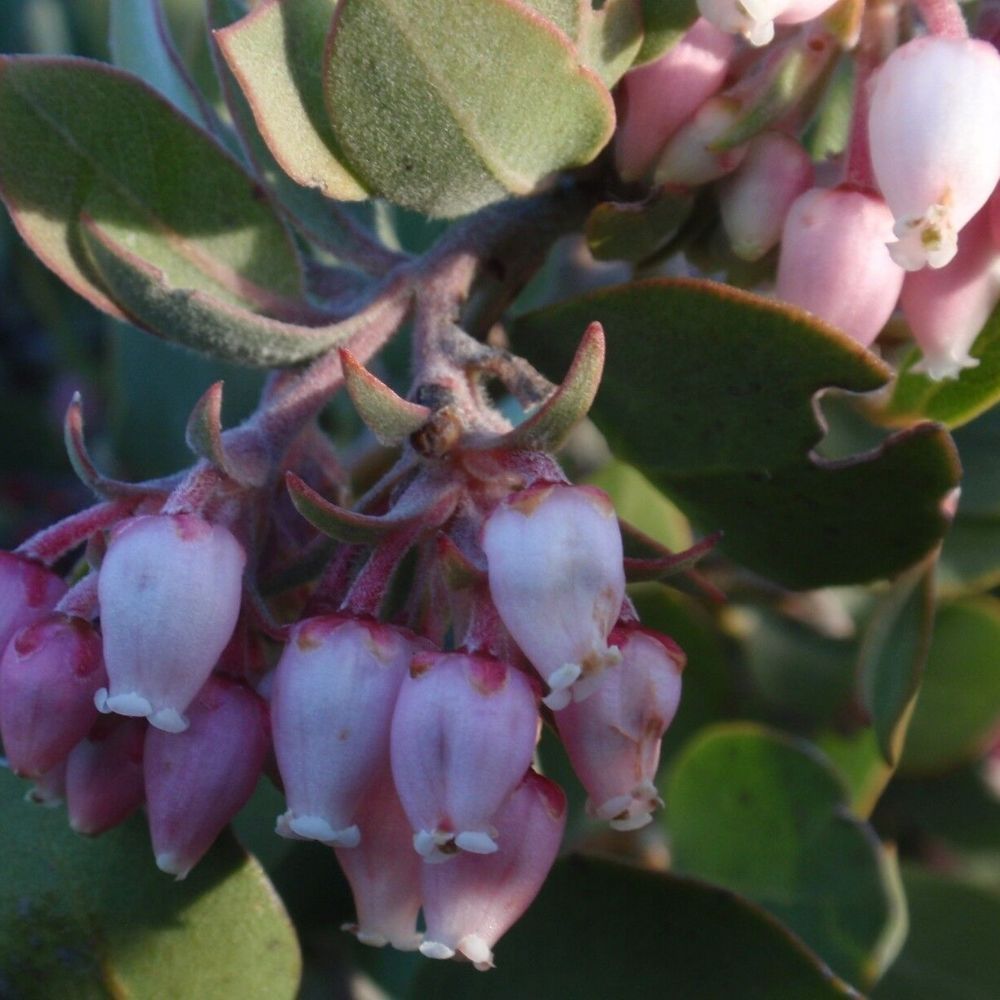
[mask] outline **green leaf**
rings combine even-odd
[[[245,18],[215,33],[216,41],[251,106],[257,125],[274,157],[288,175],[303,186],[319,189],[325,196],[339,200],[359,200],[367,197],[368,191],[344,162],[338,141],[328,121],[324,104],[322,75],[324,48],[337,0],[297,0],[293,3],[267,0]]]
[[[890,875],[878,841],[871,828],[846,811],[845,789],[826,759],[811,745],[750,724],[731,724],[704,731],[675,762],[664,792],[676,870],[701,877],[748,896],[790,927],[836,971],[857,984],[868,985],[878,974],[879,949],[893,928]]]
[[[930,648],[935,612],[934,578],[935,558],[931,557],[900,575],[879,603],[867,624],[859,655],[859,673],[863,698],[870,715],[882,755],[890,767],[897,763]]]
[[[587,219],[585,231],[589,249],[597,260],[623,260],[639,262],[651,256],[672,238],[689,216],[693,205],[691,194],[664,189],[644,203],[627,203],[603,202],[594,208]]]
[[[996,959],[996,932],[1000,924],[1000,894],[982,891],[952,879],[911,868],[904,872],[903,881],[910,911],[908,939],[898,959],[872,994],[873,1000],[992,1000],[1000,995],[1000,964]]]
[[[653,996],[702,1000],[774,1000],[779,997],[816,1000],[854,995],[777,923],[752,904],[728,892],[686,878],[645,871],[602,860],[574,856],[558,862],[534,904],[497,947],[497,969],[482,975],[456,963],[426,963],[418,974],[409,998],[460,997],[464,1000],[563,997],[575,1000],[646,1000]]]
[[[910,723],[899,767],[900,773],[911,774],[943,771],[983,752],[1000,719],[1000,599],[983,596],[946,603],[940,607],[919,696]]]
[[[572,40],[576,41],[580,35],[583,22],[589,15],[590,0],[524,0],[525,5],[534,9],[567,35]]]
[[[0,191],[18,228],[33,250],[71,287],[113,316],[123,313],[87,256],[80,223],[86,215],[146,267],[161,271],[170,285],[209,294],[230,305],[253,311],[274,310],[302,296],[300,265],[289,237],[257,183],[209,137],[140,80],[100,63],[64,58],[3,57],[0,61]]]
[[[694,23],[698,16],[697,0],[641,0],[644,29],[643,43],[635,61],[636,65],[651,61],[662,54],[676,42]]]
[[[297,991],[301,960],[294,930],[258,863],[225,835],[185,881],[175,882],[155,868],[144,822],[138,817],[92,841],[70,832],[63,811],[45,810],[23,801],[25,785],[6,771],[0,771],[0,823],[4,844],[4,875],[0,885],[0,990],[14,997],[132,998],[165,997],[240,997],[249,1000],[292,1000]]]
[[[613,87],[633,63],[642,45],[643,37],[643,25],[640,0],[608,0],[600,10],[587,9],[582,32],[578,43],[581,57],[584,64],[594,69],[607,87]]]
[[[878,743],[874,730],[871,726],[866,726],[853,733],[845,734],[833,731],[824,732],[817,739],[817,744],[837,768],[850,790],[850,805],[853,812],[864,820],[870,816],[895,770],[886,763]]]
[[[1000,517],[964,517],[960,512],[945,539],[939,565],[939,582],[942,593],[948,596],[960,596],[965,593],[987,591],[1000,584]]]
[[[850,339],[798,311],[734,289],[704,281],[653,279],[599,291],[522,316],[513,332],[514,347],[544,370],[565,371],[580,328],[596,320],[603,325],[607,340],[605,375],[591,414],[618,454],[674,499],[705,531],[724,530],[722,550],[756,570],[795,588],[863,581],[896,574],[936,546],[948,526],[939,504],[959,480],[954,446],[944,429],[923,424],[888,438],[878,449],[846,459],[826,460],[811,453],[823,435],[814,406],[815,395],[828,386],[864,393],[884,385],[890,375],[881,362]]]
[[[454,217],[510,195],[530,193],[555,171],[589,163],[610,138],[615,123],[612,98],[593,72],[579,65],[575,48],[566,36],[519,4],[487,0],[341,0],[329,42],[325,81],[328,109],[335,134],[356,174],[376,194],[431,215]]]
[[[904,422],[922,418],[934,420],[953,428],[962,426],[1000,401],[1000,306],[991,315],[969,353],[980,362],[977,367],[964,369],[957,378],[935,381],[923,374],[913,372],[912,367],[922,357],[918,349],[911,352],[901,366],[891,398],[878,416],[890,422]]]

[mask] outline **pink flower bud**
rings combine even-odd
[[[814,189],[801,195],[791,207],[783,231],[775,292],[778,298],[805,308],[867,347],[873,342],[895,308],[905,272],[887,254],[885,244],[892,231],[892,215],[880,198],[848,188]]]
[[[210,523],[192,514],[141,516],[122,523],[114,533],[98,579],[105,660],[110,686],[97,692],[96,705],[101,711],[148,718],[151,725],[167,732],[182,732],[188,725],[183,713],[208,678],[233,632],[239,612],[245,555],[242,547],[225,527]]]
[[[977,366],[979,361],[969,356],[969,350],[1000,298],[1000,255],[993,244],[988,211],[984,208],[966,227],[956,256],[948,265],[937,270],[926,269],[908,274],[903,284],[900,305],[916,340],[923,353],[923,359],[913,369],[926,372],[933,379],[956,378],[962,369]]]
[[[0,653],[17,630],[43,616],[55,606],[67,590],[65,583],[56,575],[44,567],[14,553],[0,551]]]
[[[720,88],[725,78],[734,45],[733,39],[703,19],[698,19],[679,41],[657,59],[627,73],[618,86],[619,121],[615,136],[615,156],[619,173],[625,181],[637,180],[645,174],[670,136],[711,96]]]
[[[430,958],[447,959],[460,952],[482,972],[493,967],[493,945],[522,916],[537,894],[556,857],[565,827],[566,798],[557,784],[529,770],[497,816],[501,847],[497,853],[487,856],[463,856],[448,865],[425,865],[423,872],[424,910],[427,928],[420,951]]]
[[[633,626],[613,631],[612,636],[622,651],[622,663],[608,671],[607,680],[591,699],[568,706],[556,716],[557,728],[575,771],[589,794],[588,811],[620,831],[640,828],[650,822],[653,809],[662,804],[654,783],[662,738],[676,711],[680,696],[684,653],[667,637]]]
[[[10,640],[0,662],[0,724],[5,750],[13,770],[20,775],[38,777],[64,759],[76,744],[86,736],[97,717],[93,694],[106,680],[102,661],[100,637],[90,624],[80,619],[54,613],[23,628]]]
[[[868,123],[872,163],[877,182],[895,218],[894,233],[898,241],[889,243],[893,258],[906,270],[945,266],[956,254],[958,233],[986,202],[1000,178],[1000,55],[991,44],[977,40],[930,36],[916,38],[892,52],[874,79]]]
[[[360,834],[354,818],[373,776],[388,765],[390,724],[401,684],[416,646],[410,637],[393,627],[331,615],[308,619],[295,627],[277,668],[271,699],[271,712],[275,749],[289,808],[278,820],[277,833],[287,837],[316,840],[344,847],[357,846]]]
[[[210,848],[219,833],[244,805],[256,786],[269,746],[269,736],[266,704],[257,694],[239,682],[212,676],[190,706],[190,725],[184,732],[172,733],[152,728],[147,733],[144,751],[144,775],[150,832],[157,866],[181,880]]]
[[[495,509],[485,523],[482,542],[487,557],[490,593],[501,618],[511,635],[552,689],[545,702],[555,710],[563,707],[573,698],[585,697],[599,685],[602,671],[619,660],[619,651],[607,645],[607,638],[621,610],[625,586],[621,535],[611,501],[602,491],[589,487],[542,485],[511,495]]]
[[[715,145],[737,120],[741,108],[739,102],[731,98],[719,96],[711,98],[702,105],[693,117],[682,126],[667,143],[656,166],[654,177],[655,183],[695,187],[713,181],[736,169],[745,155],[747,147],[745,143],[732,148],[717,149]]]
[[[416,851],[430,860],[443,860],[457,850],[483,854],[498,850],[493,817],[529,767],[537,738],[539,722],[534,691],[528,678],[518,670],[492,658],[454,653],[418,653],[402,686],[392,723],[391,744],[392,768],[397,791],[415,834],[413,840]]]
[[[744,160],[736,172],[719,182],[718,199],[722,223],[733,251],[737,256],[750,261],[758,260],[779,242],[786,217],[794,201],[813,185],[814,170],[809,156],[796,140],[782,133],[766,132],[751,140]]]
[[[394,786],[390,769],[386,768],[372,781],[357,813],[361,839],[357,847],[336,849],[337,858],[351,886],[357,914],[357,922],[342,928],[355,934],[362,943],[378,947],[389,944],[398,949],[412,951],[418,947],[421,937],[416,928],[421,902],[421,859],[412,848],[412,833]]]
[[[66,779],[67,808],[71,828],[78,833],[93,836],[112,828],[127,819],[144,802],[143,752],[147,723],[143,720],[112,716],[100,719],[89,737],[78,744],[68,756]]]
[[[783,8],[782,0],[698,0],[698,9],[702,16],[718,27],[723,32],[743,35],[753,46],[762,46],[767,44],[774,38],[774,21]]]

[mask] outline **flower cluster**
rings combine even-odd
[[[270,773],[283,790],[288,808],[276,821],[280,836],[333,847],[355,895],[358,939],[491,967],[493,946],[536,896],[559,850],[566,821],[565,793],[537,770],[536,749],[543,723],[552,726],[589,797],[590,814],[620,831],[642,828],[660,803],[655,779],[662,736],[678,708],[684,655],[670,638],[643,628],[627,595],[622,533],[609,497],[593,487],[570,485],[550,455],[482,434],[429,449],[419,434],[403,460],[354,512],[326,500],[299,477],[310,468],[309,451],[290,451],[285,468],[292,497],[303,512],[342,537],[314,587],[289,592],[297,620],[281,626],[260,591],[266,568],[303,552],[302,541],[284,524],[279,543],[258,529],[261,511],[281,517],[278,483],[243,487],[204,462],[171,488],[120,485],[119,496],[46,531],[0,559],[3,658],[0,662],[0,730],[12,770],[35,781],[32,797],[50,803],[65,799],[73,830],[97,835],[144,805],[157,866],[183,879],[249,798],[261,774]],[[48,566],[87,543],[68,585]],[[414,562],[405,593],[393,595],[403,559]]]
[[[620,126],[615,136],[619,176],[630,182],[649,181],[666,197],[682,200],[712,182],[720,219],[733,256],[754,262],[779,247],[773,290],[777,298],[807,309],[869,348],[898,307],[922,352],[919,369],[936,379],[952,377],[978,363],[969,350],[1000,297],[1000,120],[1000,59],[988,10],[982,15],[981,38],[969,38],[962,18],[946,3],[918,3],[929,30],[897,45],[894,5],[855,10],[823,0],[787,3],[698,0],[702,17],[664,56],[627,74],[619,90]],[[815,164],[801,143],[825,80],[845,51],[852,58],[855,88],[847,148],[839,158]],[[767,274],[760,275],[757,287],[768,288]]]

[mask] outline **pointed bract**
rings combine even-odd
[[[620,613],[625,585],[621,534],[610,499],[595,488],[545,484],[511,495],[492,512],[484,526],[482,542],[487,558],[491,596],[507,630],[552,689],[545,703],[559,710],[572,698],[584,697],[598,686],[603,669],[619,661],[618,651],[606,640]]]
[[[330,615],[305,620],[295,627],[279,662],[270,701],[275,750],[289,809],[278,819],[277,832],[286,837],[317,840],[342,847],[355,847],[361,834],[355,816],[374,774],[388,766],[390,725],[400,686],[418,646],[413,636],[391,626]]]
[[[397,949],[411,951],[419,946],[421,936],[417,930],[417,919],[421,904],[421,871],[424,866],[420,856],[412,849],[412,832],[395,790],[390,769],[388,765],[370,784],[357,813],[357,823],[362,835],[357,847],[336,849],[337,858],[351,886],[357,915],[356,923],[343,926],[365,944],[381,947],[388,944]]]
[[[871,157],[876,180],[895,218],[894,240],[889,242],[893,258],[906,270],[944,266],[956,255],[959,233],[986,202],[1000,179],[1000,96],[1000,54],[991,44],[977,40],[931,36],[914,39],[892,52],[874,79],[868,122]]]
[[[171,733],[150,727],[144,746],[144,776],[150,834],[158,868],[182,880],[250,797],[255,788],[270,745],[266,704],[255,692],[238,682],[217,676],[210,679],[190,705],[190,725],[183,732]]]
[[[635,626],[617,628],[611,637],[622,651],[622,663],[611,669],[599,690],[584,702],[572,704],[555,715],[558,731],[577,776],[588,792],[588,812],[620,830],[636,829],[649,823],[653,809],[662,804],[654,782],[659,761],[661,738],[675,715],[680,697],[684,654],[669,638]]]
[[[397,791],[414,833],[414,848],[430,860],[443,860],[458,850],[481,854],[497,851],[497,832],[492,819],[529,766],[537,739],[539,722],[535,694],[527,675],[493,658],[455,653],[418,653],[402,686],[392,723],[391,744],[392,768]]]
[[[522,915],[537,895],[556,857],[565,826],[567,800],[557,784],[529,770],[496,817],[500,846],[496,853],[486,856],[463,855],[447,865],[425,865],[423,872],[423,900],[427,927],[420,951],[430,958],[450,958],[460,952],[482,972],[493,967],[493,946]]]
[[[11,768],[21,776],[39,777],[64,759],[78,742],[88,734],[98,714],[94,704],[94,694],[106,681],[102,658],[100,636],[88,622],[58,613],[54,613],[23,628],[10,640],[0,662],[0,732]]]
[[[148,718],[151,725],[168,732],[182,732],[188,725],[183,713],[207,679],[235,629],[241,598],[245,551],[229,530],[191,514],[140,516],[122,523],[113,536],[99,573],[98,584],[104,652],[110,687],[97,692],[96,705],[101,711]]]

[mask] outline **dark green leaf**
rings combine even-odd
[[[566,370],[579,329],[596,320],[604,326],[608,347],[605,377],[591,414],[620,455],[676,500],[707,531],[724,530],[723,550],[752,568],[797,588],[868,580],[897,573],[927,553],[940,540],[948,523],[939,506],[959,478],[953,443],[942,428],[923,424],[888,439],[878,450],[835,462],[810,455],[823,434],[814,410],[814,396],[828,386],[864,393],[882,386],[890,373],[877,359],[848,338],[796,310],[710,282],[654,279],[601,291],[523,316],[514,332],[515,346],[546,371]]]
[[[4,876],[0,883],[0,993],[23,1000],[63,997],[85,998],[232,997],[278,1000],[296,997],[300,969],[300,956],[294,930],[258,863],[226,835],[185,881],[175,882],[155,868],[145,826],[139,817],[93,841],[70,832],[63,811],[46,810],[23,801],[25,785],[4,770],[0,774],[0,824],[4,845]]]
[[[669,996],[671,1000],[762,1000],[821,1000],[854,995],[779,925],[752,904],[728,892],[686,878],[645,871],[591,858],[571,857],[556,864],[533,907],[498,945],[496,970],[483,975],[457,963],[429,963],[420,971],[410,994],[412,1000],[450,997],[465,1000],[569,998],[573,1000],[640,1000]]]
[[[879,603],[867,624],[859,655],[859,671],[863,700],[870,714],[881,752],[887,764],[894,766],[897,762],[930,647],[935,608],[934,581],[935,560],[933,556],[900,575]]]
[[[869,985],[879,972],[880,949],[891,933],[894,918],[890,874],[880,845],[871,828],[847,812],[844,786],[816,747],[749,724],[734,724],[707,730],[681,754],[671,771],[665,794],[674,861],[678,870],[721,884],[754,900],[789,926],[840,974],[861,985]]]
[[[1000,721],[1000,599],[982,596],[943,604],[939,611],[921,688],[910,723],[899,767],[901,773],[925,773],[945,770],[981,753]]]
[[[647,62],[659,56],[669,48],[691,27],[698,16],[698,8],[695,0],[641,0],[644,29],[643,43],[635,62],[639,64]]]
[[[627,203],[605,202],[596,206],[587,219],[586,234],[588,245],[594,257],[599,260],[624,260],[639,262],[651,256],[674,235],[689,215],[693,204],[693,198],[688,194],[664,191],[644,203]]]
[[[939,582],[942,592],[952,596],[959,596],[965,593],[989,590],[1000,584],[1000,517],[964,517],[960,512],[945,538],[939,565]]]
[[[325,79],[328,109],[335,134],[355,172],[374,193],[431,215],[456,216],[516,193],[529,193],[555,171],[585,164],[594,158],[610,137],[615,119],[610,95],[595,74],[579,65],[575,47],[562,33],[518,4],[487,0],[344,0],[338,6],[329,45]]]

